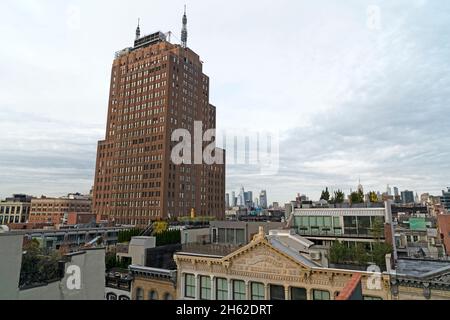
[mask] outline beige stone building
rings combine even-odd
[[[393,300],[450,300],[450,262],[443,260],[402,259],[397,262],[396,269],[390,273],[392,297]]]
[[[387,300],[391,299],[389,275],[327,268],[321,252],[311,250],[311,242],[288,231],[275,231],[266,236],[262,228],[249,244],[227,255],[215,255],[190,252],[179,252],[174,257],[178,270],[178,299],[185,300],[334,300],[351,280],[354,274],[361,274],[362,294],[364,299],[378,299]]]
[[[173,300],[177,299],[176,284],[176,271],[139,266],[130,266],[130,271],[133,277],[132,288],[132,300]]]
[[[0,201],[0,225],[8,225],[13,224],[24,223],[28,221],[30,212],[31,202],[31,197],[24,195],[15,195],[12,197],[8,198],[4,201]]]

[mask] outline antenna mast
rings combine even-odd
[[[185,4],[185,9],[182,21],[183,25],[181,35],[181,44],[183,48],[187,48],[188,33],[187,26],[188,21],[187,19],[186,6]]]

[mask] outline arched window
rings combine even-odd
[[[136,300],[144,300],[144,292],[142,288],[137,288],[136,291]]]
[[[113,293],[108,293],[107,296],[107,300],[112,300],[110,301],[118,300],[117,297],[117,295]]]
[[[149,300],[158,300],[158,294],[155,290],[151,290],[149,294]]]
[[[169,293],[165,293],[164,298],[164,300],[173,300],[173,298],[171,294]]]

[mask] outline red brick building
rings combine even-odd
[[[91,213],[92,211],[91,205],[92,203],[89,197],[78,195],[71,195],[61,198],[51,198],[43,197],[31,200],[31,207],[29,219],[29,223],[49,223],[57,225],[66,223],[69,213]]]
[[[216,108],[209,103],[209,79],[203,72],[203,63],[195,52],[185,46],[170,43],[161,31],[141,38],[138,26],[134,47],[125,49],[117,53],[112,65],[110,91],[106,135],[105,140],[99,142],[98,148],[93,200],[94,211],[100,219],[107,218],[117,224],[128,224],[146,227],[151,221],[190,215],[193,208],[198,216],[213,216],[219,219],[223,218],[225,213],[225,164],[212,165],[188,163],[177,165],[172,162],[171,156],[172,150],[179,142],[171,142],[172,133],[178,129],[187,129],[194,139],[194,125],[197,121],[201,122],[203,131],[216,128]],[[215,149],[218,155],[224,150]],[[189,144],[194,150],[194,140]]]
[[[441,214],[437,216],[438,220],[438,226],[442,241],[443,241],[445,248],[446,254],[450,256],[450,214]]]
[[[66,224],[71,226],[73,225],[88,224],[92,222],[96,222],[96,215],[92,213],[88,212],[87,213],[79,212],[70,212],[69,214],[68,212]]]

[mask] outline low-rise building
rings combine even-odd
[[[450,300],[450,261],[443,261],[420,259],[398,259],[395,270],[390,273],[391,291],[393,300]]]
[[[180,230],[181,234],[181,244],[185,245],[188,244],[194,243],[201,244],[205,244],[210,243],[210,228],[208,227],[199,227],[197,228],[184,228]]]
[[[444,246],[444,249],[447,256],[450,256],[450,214],[439,214],[438,216],[437,214],[438,226],[439,234],[441,239]]]
[[[0,202],[0,225],[9,225],[13,224],[26,223],[29,218],[31,203],[31,196],[17,194],[9,198],[7,198],[3,201]]]
[[[398,222],[395,226],[395,241],[398,257],[409,257],[435,259],[441,259],[444,255],[444,251],[442,243],[436,224],[436,218],[430,217],[421,214],[418,216],[399,216]]]
[[[79,248],[84,246],[97,238],[102,238],[104,245],[108,246],[117,244],[119,232],[123,230],[127,230],[127,228],[121,227],[95,227],[91,228],[66,228],[52,229],[30,230],[23,231],[23,234],[26,239],[32,240],[34,239],[39,241],[43,247],[48,248],[58,249],[63,246],[67,248],[76,250]]]
[[[95,224],[96,222],[96,215],[92,213],[86,212],[70,212],[64,215],[64,221],[66,221],[66,224],[70,226],[78,225],[82,225]]]
[[[68,196],[60,198],[52,198],[42,197],[38,199],[32,199],[29,221],[33,223],[51,223],[57,225],[66,224],[69,213],[92,213],[91,204],[92,202],[90,196],[85,196],[78,194],[69,194]]]
[[[259,227],[263,227],[266,233],[267,233],[271,230],[282,228],[284,224],[280,222],[269,222],[265,221],[259,222],[231,221],[212,221],[210,224],[210,233],[211,243],[216,244],[243,245],[248,244],[259,231]]]
[[[113,269],[106,273],[105,298],[107,300],[131,300],[132,296],[131,295],[131,290],[133,278],[128,270]]]
[[[176,287],[177,283],[177,271],[175,270],[160,269],[156,268],[132,265],[129,267],[132,277],[133,275],[132,296],[132,300],[177,300],[177,295]]]
[[[390,224],[391,218],[390,204],[387,202],[385,207],[364,207],[356,208],[352,207],[344,208],[309,208],[311,209],[298,208],[294,210],[293,228],[297,231],[298,234],[312,241],[316,244],[331,247],[334,242],[338,240],[345,243],[362,243],[366,245],[367,249],[370,249],[372,244],[378,240],[378,236],[382,241],[386,239],[385,230],[385,226]],[[377,225],[383,229],[379,235],[374,228]]]
[[[0,255],[1,259],[0,268],[0,282],[1,286],[0,295],[0,300],[103,300],[105,291],[105,279],[104,275],[105,265],[105,248],[83,250],[65,255],[55,268],[58,268],[58,274],[52,276],[39,274],[40,278],[47,276],[52,278],[40,279],[38,283],[27,273],[22,272],[22,266],[23,244],[24,234],[17,232],[7,232],[5,233],[0,233]],[[22,280],[25,278],[31,279],[30,284]]]
[[[261,227],[259,232],[248,245],[227,254],[207,254],[190,251],[183,251],[176,253],[174,258],[178,268],[178,297],[182,300],[295,300],[334,300],[353,278],[355,273],[361,275],[362,283],[362,295],[368,299],[390,299],[389,277],[384,274],[379,275],[379,286],[372,286],[369,280],[374,274],[363,272],[339,269],[324,268],[321,253],[309,249],[310,242],[303,238],[288,231],[274,231],[267,236]]]
[[[143,266],[146,264],[146,260],[147,250],[151,249],[156,247],[156,237],[146,237],[142,236],[140,237],[133,237],[129,244],[120,245],[117,249],[118,249],[117,256],[121,261],[127,261],[129,265],[138,265]]]

